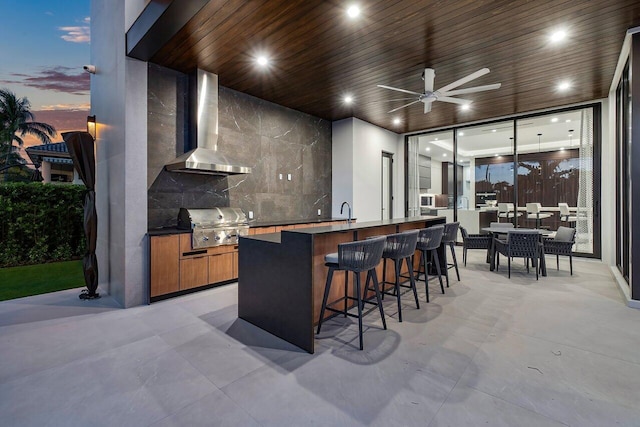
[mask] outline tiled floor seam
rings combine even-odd
[[[463,378],[464,374],[467,370],[475,358],[481,347],[487,340],[493,328],[486,334],[481,344],[477,348],[472,357],[470,357],[466,367],[462,371],[461,375],[460,375],[451,389],[450,389],[445,398],[441,403],[438,408],[435,412],[432,418],[427,425],[427,427],[430,427],[433,422],[436,418],[441,409],[447,401],[453,391],[457,386],[461,378]]]
[[[555,422],[559,423],[568,427],[572,427],[572,425],[559,420],[553,418],[546,415],[533,410],[530,408],[521,405],[515,402],[510,401],[482,390],[481,390],[469,385],[464,386],[467,387],[477,392],[479,392],[492,397],[492,398],[497,399],[510,405],[516,406],[527,411]]]
[[[612,359],[622,362],[636,365],[640,365],[640,362],[623,359],[619,357],[614,356],[575,346],[567,343],[559,342],[538,336],[530,335],[505,328],[503,329],[496,325],[492,330],[491,333],[494,333],[494,329],[495,330],[534,339],[540,340],[557,345],[559,345],[573,349]]]
[[[7,380],[0,381],[0,385],[14,381],[19,378],[29,377],[33,375],[43,373],[53,369],[57,369],[65,366],[70,364],[77,363],[83,360],[97,356],[103,354],[108,351],[112,351],[132,344],[142,340],[150,339],[158,335],[151,335],[149,336],[141,337],[138,339],[130,341],[114,347],[110,347],[107,349],[99,349],[94,353],[82,356],[82,355],[74,359],[65,361],[61,363],[38,370],[38,369],[29,371],[28,375],[20,375],[17,377],[12,377]]]
[[[233,399],[226,393],[221,389],[234,383],[239,380],[245,377],[262,368],[262,367],[257,368],[227,384],[221,388],[217,385],[199,369],[187,359],[173,348],[167,351],[173,350],[175,352],[191,366],[195,370],[201,375],[219,391],[223,393],[228,398],[250,417],[255,420],[257,424],[262,425],[241,405]],[[196,402],[190,402],[176,411],[163,419],[171,416],[177,413],[186,407],[195,403]],[[166,341],[160,336],[158,336],[162,341],[166,343]],[[161,421],[162,420],[156,420],[152,425]],[[201,400],[210,395],[210,393],[200,399]]]
[[[496,396],[492,394],[476,388],[470,385],[466,385],[464,386],[476,391],[492,397],[499,400],[507,403],[521,408],[541,416],[545,418],[569,427],[571,426],[559,420],[550,417],[544,414],[539,413],[517,403],[509,401],[500,397]],[[461,378],[463,378],[469,368],[469,367],[474,360],[483,344],[487,343],[487,338],[495,334],[496,325],[489,332],[485,338],[483,342],[477,349],[473,356],[460,376],[456,382],[456,383],[445,399],[436,413],[436,416],[440,409],[449,397],[451,393],[457,386]],[[432,420],[427,427],[431,425]]]

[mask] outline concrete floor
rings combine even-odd
[[[403,311],[404,323],[398,323],[393,298],[385,299],[388,331],[381,330],[379,317],[373,312],[365,318],[365,351],[357,351],[357,322],[339,317],[326,323],[316,342],[317,352],[311,356],[237,318],[237,286],[231,285],[124,311],[107,298],[90,302],[78,301],[78,289],[0,303],[0,419],[4,426],[141,426],[366,425],[389,426],[533,426],[562,425],[579,426],[640,425],[640,311],[626,307],[606,267],[597,261],[575,260],[575,275],[570,277],[566,260],[538,281],[516,261],[511,281],[504,272],[489,272],[482,251],[470,251],[469,265],[461,270],[462,281],[454,280],[444,296],[434,283],[431,288],[432,302],[416,310],[407,294]],[[424,301],[424,284],[419,295]]]

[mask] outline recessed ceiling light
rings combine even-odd
[[[555,117],[551,119],[551,122],[554,123],[558,122],[559,119],[556,117]]]
[[[458,136],[464,136],[464,132],[460,132],[459,131]]]
[[[430,151],[430,147],[426,147],[426,151]]]
[[[553,43],[558,43],[566,39],[568,33],[564,30],[558,30],[553,32],[550,36],[550,41]]]
[[[564,81],[560,83],[559,83],[557,87],[558,87],[558,90],[563,91],[564,91],[568,90],[571,86],[571,85],[568,81]]]
[[[256,62],[256,63],[262,67],[265,67],[269,65],[269,60],[265,55],[261,55],[255,58]]]
[[[566,119],[565,121],[566,123],[570,123],[571,121],[571,119]]]
[[[561,147],[560,150],[563,151],[566,149],[563,147]]]
[[[393,119],[393,124],[398,125],[401,123],[401,119],[397,117]]]
[[[495,129],[490,130],[494,133],[498,131]]]
[[[354,4],[348,7],[346,12],[349,18],[353,19],[357,18],[360,14],[361,11],[360,10],[359,6]]]
[[[346,104],[351,104],[353,101],[353,97],[350,95],[345,95],[343,99],[343,102]]]
[[[445,153],[443,153],[443,157],[447,157],[447,154]]]
[[[470,104],[464,104],[459,108],[463,111],[467,111],[470,110]]]
[[[494,154],[494,157],[499,157],[499,154],[495,153],[497,154]]]
[[[437,141],[440,139],[436,137],[434,140]]]

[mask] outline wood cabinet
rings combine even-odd
[[[212,284],[237,279],[238,245],[228,245],[192,250],[191,243],[191,234],[185,233],[150,237],[150,297],[154,299],[161,296]]]
[[[150,236],[150,298],[155,299],[162,296],[203,286],[235,280],[238,276],[238,245],[227,245],[198,249],[192,249],[191,233],[182,233],[157,236]],[[327,225],[344,224],[346,220],[308,223],[280,226],[252,227],[249,231],[249,235],[272,233],[282,230],[289,230]]]
[[[150,296],[153,297],[178,291],[180,283],[179,270],[179,235],[167,235],[165,236],[154,236],[150,238]]]
[[[221,254],[213,255],[208,257],[208,263],[209,281],[212,283],[227,281],[237,277],[237,252],[230,252]]]
[[[268,227],[256,227],[250,228],[249,233],[251,235],[261,234],[274,233],[276,232],[276,228],[275,226],[272,226]]]
[[[184,290],[204,286],[210,283],[208,271],[208,256],[203,256],[180,260],[180,290]]]

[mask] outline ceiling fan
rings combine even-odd
[[[465,77],[451,83],[439,89],[434,90],[435,69],[425,67],[422,77],[424,81],[424,92],[422,93],[407,90],[384,85],[377,85],[378,87],[414,95],[414,97],[391,100],[393,101],[404,100],[411,100],[413,101],[389,111],[391,113],[419,102],[424,103],[424,112],[425,114],[431,111],[431,106],[434,101],[441,101],[465,105],[469,104],[473,101],[467,99],[455,98],[452,96],[497,89],[501,87],[500,83],[455,90],[453,90],[459,86],[476,79],[490,72],[488,68],[481,69]]]

